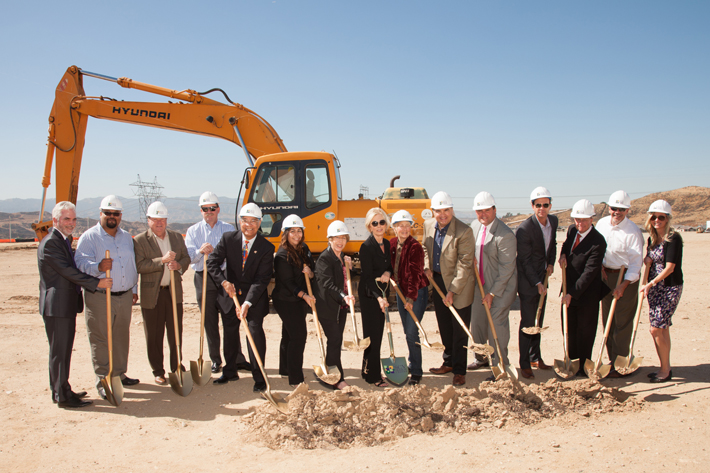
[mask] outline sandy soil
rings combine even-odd
[[[343,351],[343,364],[353,392],[337,394],[321,389],[309,366],[318,362],[317,343],[310,337],[306,350],[306,376],[310,393],[291,400],[297,414],[281,415],[253,393],[250,374],[240,372],[241,380],[224,386],[196,387],[186,399],[152,382],[139,309],[134,308],[129,376],[141,378],[142,383],[128,390],[118,409],[97,398],[83,316],[79,315],[70,382],[75,390],[88,390],[95,404],[82,410],[59,410],[50,400],[47,376],[47,340],[38,310],[38,281],[35,245],[3,245],[0,249],[0,302],[1,372],[0,406],[3,430],[0,440],[0,463],[5,471],[153,471],[167,468],[175,472],[219,470],[320,471],[443,471],[455,468],[487,468],[502,471],[707,471],[709,434],[705,410],[710,398],[708,352],[708,298],[704,294],[705,265],[710,255],[709,235],[685,233],[685,287],[672,330],[674,382],[662,385],[648,384],[646,375],[658,363],[646,320],[642,320],[634,354],[644,357],[643,367],[626,379],[601,381],[603,386],[580,382],[557,382],[552,371],[535,371],[535,382],[522,381],[523,389],[516,396],[509,382],[482,383],[491,371],[468,372],[466,389],[447,389],[452,377],[425,375],[422,389],[374,389],[359,379],[360,354]],[[287,380],[277,375],[277,352],[281,326],[278,316],[270,314],[265,323],[268,340],[266,365],[274,390],[285,397],[290,391]],[[199,340],[199,313],[195,303],[191,274],[186,275],[185,357],[197,359]],[[543,334],[543,355],[548,363],[563,357],[558,311],[559,297],[550,297],[547,324],[552,327]],[[396,354],[406,357],[406,347],[398,317],[393,312]],[[423,323],[431,341],[438,339],[434,314],[426,313]],[[424,351],[424,368],[440,365],[438,352]],[[357,415],[356,422],[335,422],[318,409],[333,409],[334,418]],[[551,279],[551,293],[557,293],[560,283],[559,268]],[[509,348],[511,360],[518,360],[517,342],[514,336]],[[511,311],[511,327],[518,328],[520,312]],[[298,422],[311,419],[310,430],[299,430]],[[349,442],[335,441],[346,431]],[[386,430],[395,424],[409,428]],[[330,441],[312,441],[320,436]]]

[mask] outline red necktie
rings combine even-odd
[[[581,234],[577,233],[576,239],[574,244],[572,248],[572,251],[577,247],[580,242],[580,235]]]

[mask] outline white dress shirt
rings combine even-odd
[[[643,253],[644,241],[642,233],[638,226],[627,218],[617,225],[611,225],[611,216],[607,216],[600,220],[597,224],[596,228],[604,237],[607,243],[607,247],[603,263],[604,266],[611,269],[618,269],[623,266],[627,268],[624,279],[632,283],[636,282],[639,278],[640,272],[643,265]]]

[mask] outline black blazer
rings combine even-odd
[[[343,261],[335,255],[330,246],[326,250],[321,253],[316,264],[316,269],[315,273],[317,282],[316,301],[316,306],[319,318],[324,319],[337,320],[340,309],[346,305],[344,300],[345,294],[344,290],[345,284],[345,278],[343,272]]]
[[[561,255],[566,255],[567,265],[566,273],[567,281],[567,292],[572,296],[571,305],[576,306],[598,303],[610,290],[607,285],[602,282],[601,273],[602,264],[606,249],[606,240],[593,226],[589,233],[572,252],[577,233],[576,226],[571,225],[568,230],[567,237],[562,246]]]
[[[384,247],[384,254],[373,235],[371,235],[361,246],[359,252],[359,257],[361,265],[361,272],[358,290],[358,294],[361,300],[366,297],[376,299],[382,296],[382,292],[378,287],[375,279],[381,276],[385,271],[389,271],[391,276],[394,272],[392,267],[390,243],[387,239],[383,239]],[[389,284],[384,285],[380,282],[380,286],[385,287],[387,296],[389,296]]]
[[[544,236],[536,217],[533,215],[521,223],[516,232],[517,247],[518,293],[530,296],[538,294],[537,283],[544,282],[546,265],[554,265],[557,251],[556,236],[558,221],[556,216],[548,215],[552,233],[549,248],[545,252]]]
[[[39,245],[37,255],[40,280],[39,312],[46,317],[76,317],[77,313],[84,311],[81,291],[77,290],[77,286],[81,286],[93,292],[97,289],[100,279],[84,273],[77,269],[74,263],[74,256],[62,234],[57,229],[52,229]]]
[[[273,273],[274,245],[260,235],[256,236],[249,253],[243,271],[242,267],[242,232],[238,230],[231,232],[225,232],[214,250],[207,259],[207,270],[214,281],[219,287],[226,280],[234,284],[241,305],[247,300],[252,304],[249,313],[258,316],[266,316],[269,310],[268,287]],[[224,261],[227,261],[226,278],[220,267]]]
[[[302,264],[298,264],[288,259],[288,253],[286,248],[283,244],[277,252],[274,259],[274,271],[275,285],[271,295],[272,299],[287,302],[298,302],[302,300],[297,294],[302,291],[308,295],[308,289],[306,282]],[[315,266],[308,246],[304,244],[304,247],[306,259],[305,263],[313,270]],[[313,280],[312,286],[316,284]]]
[[[676,265],[673,272],[662,281],[661,284],[668,287],[676,286],[683,284],[683,275],[681,266],[682,262],[683,242],[681,236],[676,232],[671,235],[669,239],[671,241],[662,241],[664,256],[664,265],[668,263],[673,263]],[[651,240],[649,236],[647,244],[647,252],[646,256],[648,256],[648,252],[651,248]]]

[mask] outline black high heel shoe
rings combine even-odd
[[[672,380],[672,370],[670,370],[668,376],[664,378],[653,377],[649,379],[651,383],[661,383],[668,382]]]

